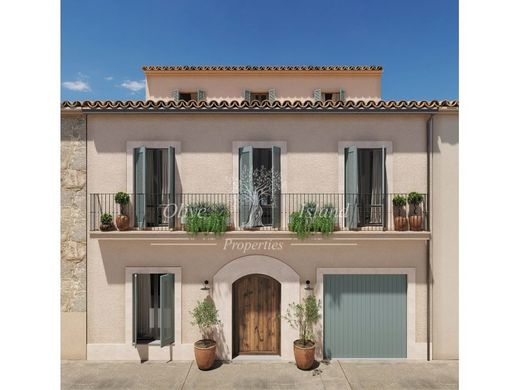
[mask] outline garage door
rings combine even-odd
[[[324,275],[324,358],[406,358],[407,314],[406,296],[407,290],[407,275],[368,275],[350,274],[348,275]]]

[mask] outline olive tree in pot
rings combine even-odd
[[[396,195],[392,200],[394,208],[394,227],[396,231],[403,231],[407,230],[407,220],[405,207],[407,202],[405,196],[401,195]]]
[[[221,323],[218,317],[218,312],[212,299],[208,296],[202,301],[198,301],[196,306],[192,312],[190,313],[193,318],[192,325],[197,325],[203,338],[194,343],[195,358],[198,368],[202,370],[208,370],[213,366],[216,354],[216,343],[212,337],[214,327]]]
[[[314,326],[318,321],[320,317],[320,311],[321,303],[313,294],[303,299],[302,303],[298,304],[294,302],[290,304],[286,314],[283,318],[288,321],[291,327],[299,331],[299,339],[294,341],[293,346],[294,353],[297,367],[302,370],[308,370],[312,368],[315,358]]]
[[[416,192],[410,192],[407,197],[407,201],[410,207],[409,210],[409,217],[410,229],[413,231],[423,231],[423,215],[421,205],[423,201],[423,195]]]
[[[120,214],[116,216],[116,225],[119,231],[123,231],[128,230],[129,226],[129,218],[126,212],[126,206],[129,202],[130,198],[129,194],[125,192],[118,192],[115,196],[115,201],[120,207]]]

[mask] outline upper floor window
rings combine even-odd
[[[172,98],[173,100],[178,102],[179,101],[205,101],[206,97],[206,93],[202,90],[198,90],[194,92],[186,91],[181,91],[177,89],[176,89],[172,91]]]
[[[345,99],[345,94],[344,90],[334,91],[322,91],[321,89],[318,89],[314,90],[313,95],[315,101],[334,101],[332,102],[340,101],[344,101]]]
[[[134,149],[134,167],[135,219],[136,225],[140,228],[164,226],[174,227],[175,218],[168,218],[168,214],[164,209],[175,202],[175,150],[173,147],[163,148],[148,148],[143,146]]]
[[[269,148],[254,148],[250,145],[239,148],[239,219],[240,227],[248,229],[265,227],[268,226],[275,228],[280,228],[281,183],[280,169],[281,149],[276,146]]]
[[[386,151],[385,147],[377,148],[359,148],[355,146],[351,146],[345,149],[345,225],[350,229],[362,228],[366,226],[385,226],[386,188],[386,172],[385,163]]]
[[[274,89],[270,89],[267,91],[260,91],[254,92],[247,90],[244,91],[244,100],[248,102],[258,101],[261,102],[268,100],[268,101],[273,102],[276,100],[276,92]]]
[[[186,101],[197,100],[197,96],[196,92],[179,92],[179,101]]]

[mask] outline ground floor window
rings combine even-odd
[[[162,347],[174,341],[174,274],[141,274],[135,273],[133,276],[133,341],[134,345],[138,343],[148,343],[158,341]]]

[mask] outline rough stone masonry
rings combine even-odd
[[[86,312],[86,307],[86,118],[81,115],[64,115],[61,120],[61,312]]]

